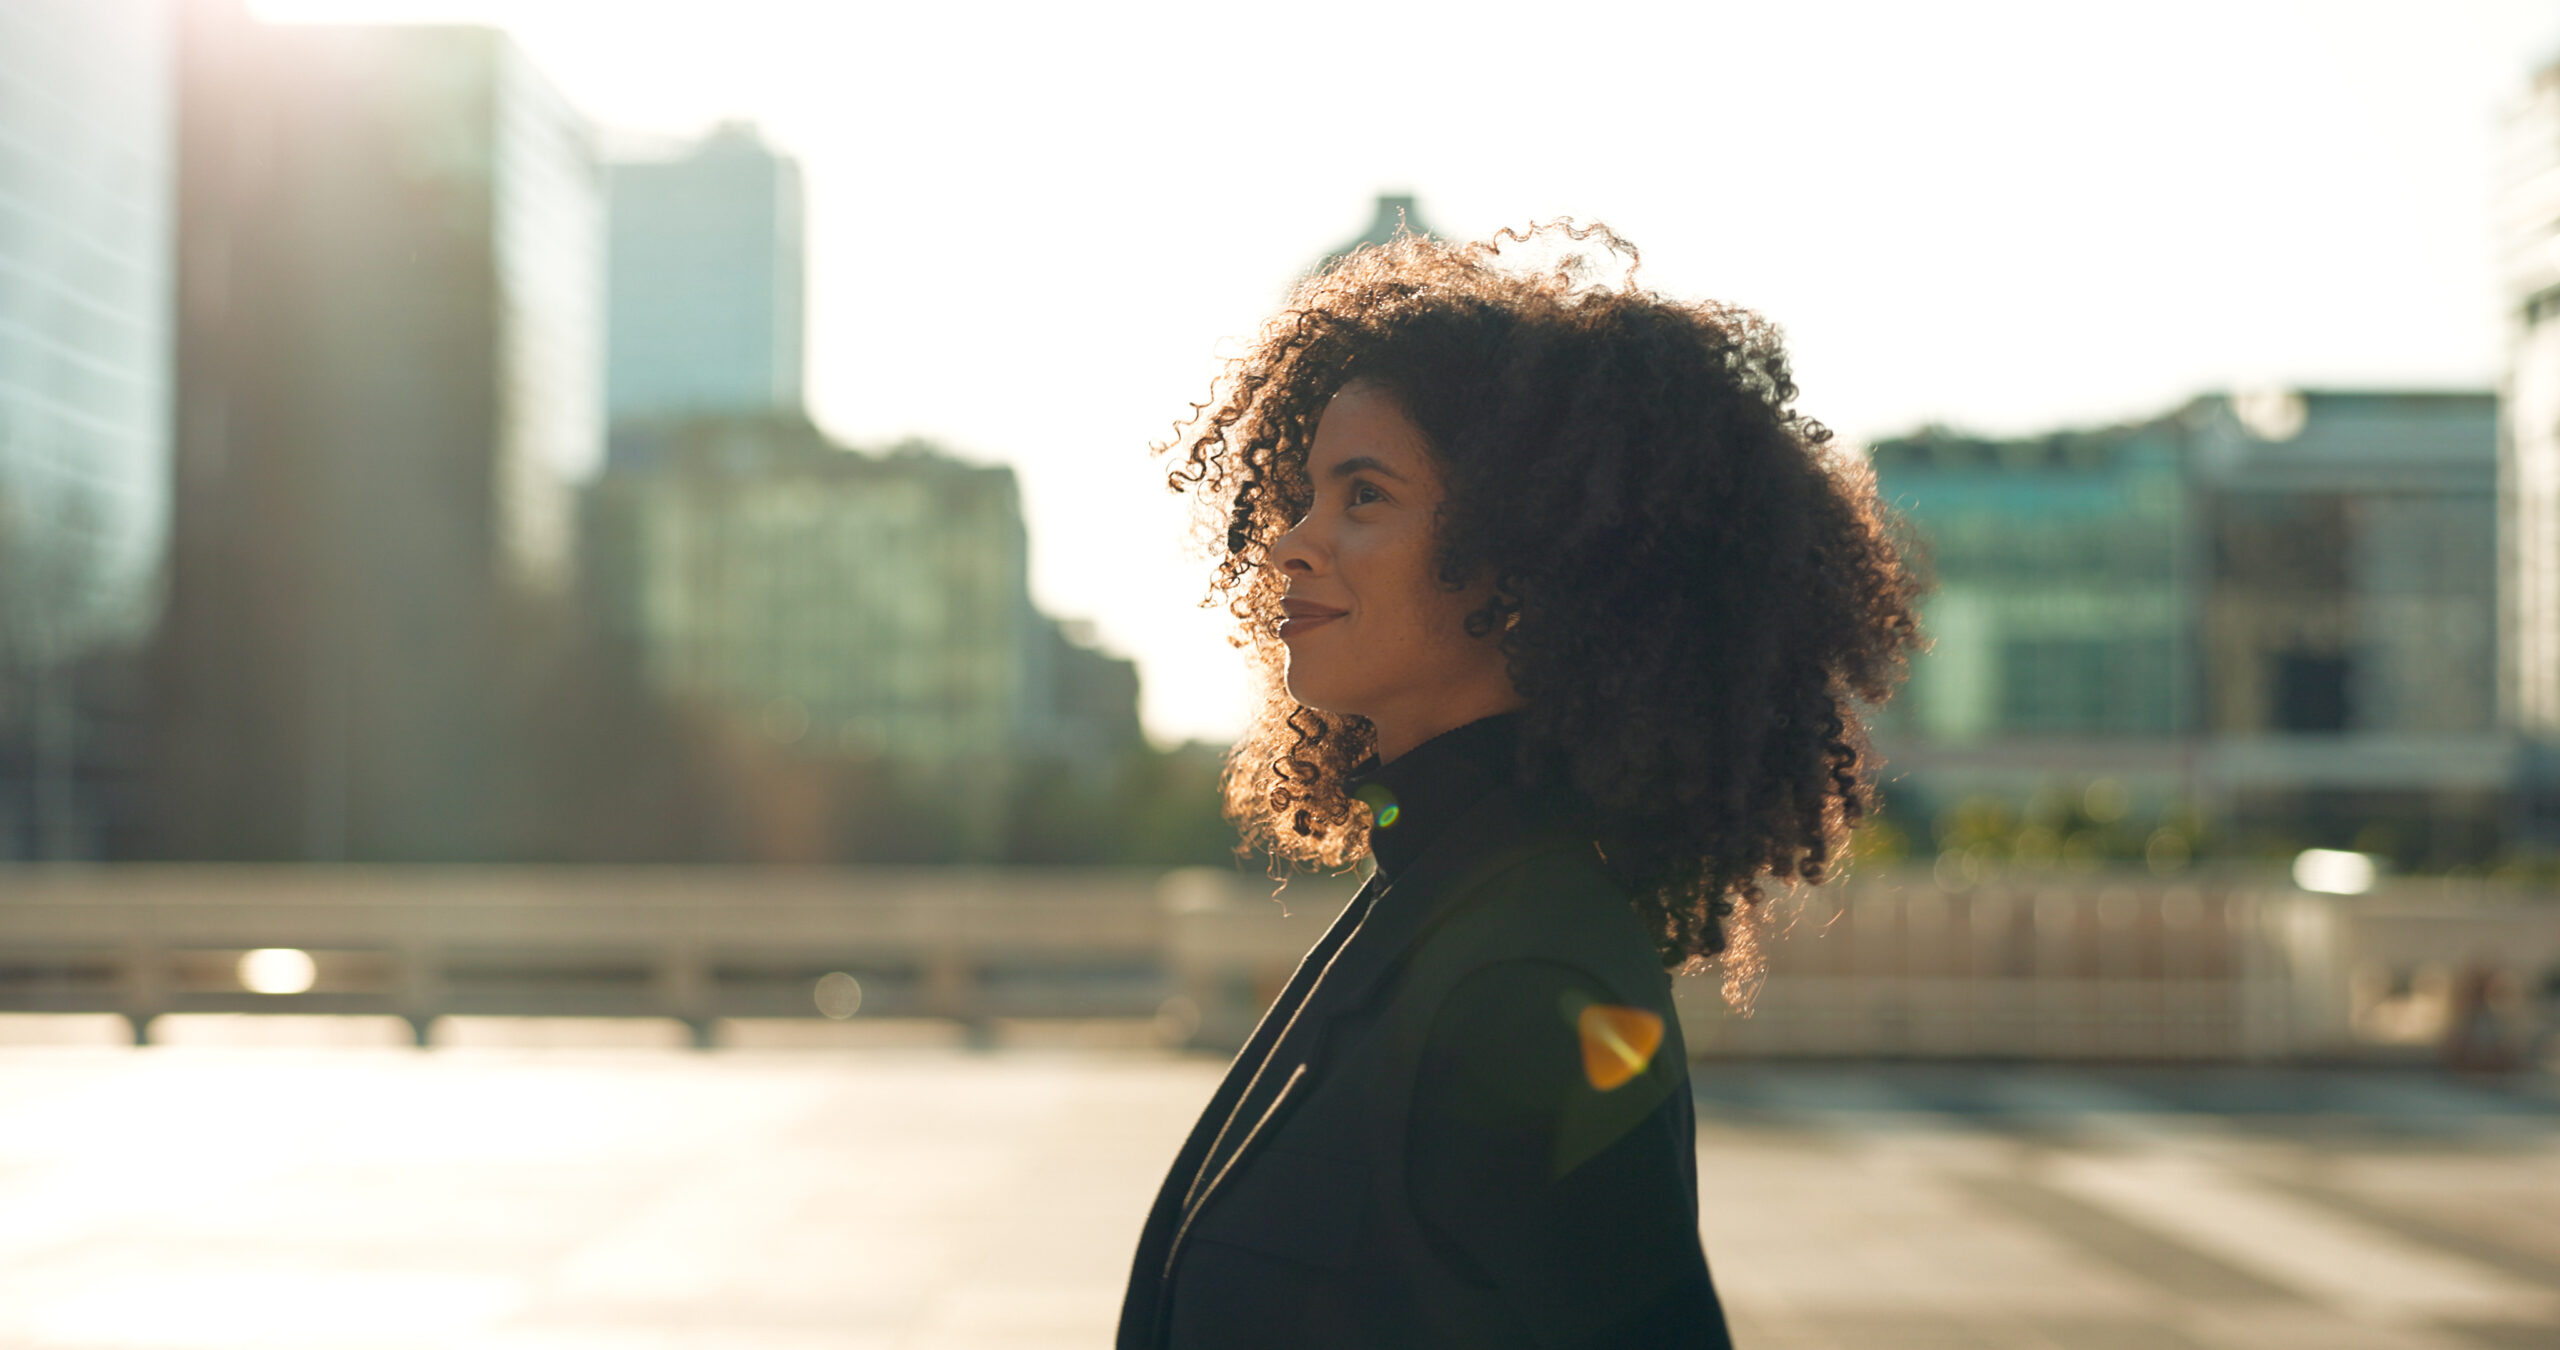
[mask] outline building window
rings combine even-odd
[[[2268,723],[2278,730],[2297,733],[2338,733],[2348,729],[2350,662],[2341,655],[2295,652],[2275,654]]]

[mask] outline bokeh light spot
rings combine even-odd
[[[857,979],[848,973],[839,971],[826,973],[816,981],[813,992],[814,1001],[819,1011],[829,1019],[842,1020],[852,1017],[859,1010],[862,1000],[862,989]]]
[[[2376,872],[2373,859],[2366,854],[2344,850],[2306,849],[2297,855],[2292,866],[2292,876],[2297,886],[2304,890],[2336,894],[2361,894],[2370,890],[2374,884]]]
[[[298,949],[272,948],[248,951],[240,958],[236,974],[242,987],[254,993],[269,995],[291,995],[310,991],[316,980],[316,961],[306,952]]]

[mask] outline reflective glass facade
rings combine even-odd
[[[506,553],[529,585],[548,592],[560,590],[575,553],[570,486],[600,469],[604,448],[604,229],[601,173],[584,119],[517,46],[506,42],[495,47],[490,235],[497,277],[501,350],[500,505]]]
[[[1936,432],[1879,443],[1873,454],[1880,490],[1905,516],[1933,558],[1938,588],[1923,604],[1923,629],[1934,642],[1877,726],[1903,816],[1955,830],[2097,783],[2109,826],[2135,843],[2154,826],[2174,834],[2178,858],[2199,828],[2241,847],[2356,846],[2440,864],[2478,860],[2496,847],[2516,753],[2498,727],[2496,400],[2484,391],[2272,391],[2205,397],[2144,424],[1999,442]]]
[[[171,12],[164,0],[13,0],[0,7],[0,858],[98,856],[123,827],[131,768],[130,661],[155,619],[168,512],[171,303]]]
[[[2169,735],[2189,729],[2196,715],[2185,666],[2191,520],[2176,441],[2156,428],[2001,442],[1928,434],[1884,443],[1874,453],[1881,489],[1929,542],[1939,586],[1925,607],[1935,645],[1891,709],[1895,726],[1933,741],[1958,745],[2006,735]]]
[[[601,183],[582,122],[501,33],[473,27],[268,27],[193,7],[184,66],[177,502],[154,796],[159,850],[183,858],[454,860],[516,856],[529,847],[531,680],[571,603],[572,478],[601,462]]]
[[[2511,112],[2502,143],[2498,208],[2500,259],[2507,314],[2508,358],[2501,447],[2503,625],[2509,636],[2501,682],[2502,705],[2510,725],[2544,742],[2560,741],[2560,64],[2544,70]]]

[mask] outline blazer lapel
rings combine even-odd
[[[1386,883],[1374,873],[1304,957],[1237,1055],[1214,1098],[1195,1128],[1193,1139],[1183,1155],[1197,1155],[1181,1197],[1185,1212],[1194,1203],[1219,1147],[1237,1128],[1237,1117],[1273,1063],[1275,1046],[1305,1007],[1329,965],[1359,927]],[[1215,1133],[1200,1142],[1212,1119],[1218,1122]]]
[[[1161,1280],[1170,1267],[1170,1255],[1193,1201],[1210,1173],[1209,1161],[1223,1139],[1250,1126],[1237,1123],[1238,1112],[1270,1061],[1276,1040],[1302,1007],[1325,968],[1357,926],[1386,883],[1374,874],[1306,954],[1234,1059],[1174,1161],[1141,1233],[1124,1310],[1122,1346],[1153,1345],[1154,1320],[1161,1307]]]
[[[1316,974],[1304,998],[1280,1025],[1272,1045],[1204,1154],[1163,1261],[1167,1274],[1193,1217],[1254,1146],[1270,1134],[1265,1128],[1288,1096],[1320,1066],[1325,1038],[1333,1021],[1367,1004],[1407,952],[1456,912],[1483,879],[1545,851],[1573,846],[1571,835],[1544,826],[1529,803],[1508,787],[1501,788],[1455,823],[1366,907],[1357,924]]]

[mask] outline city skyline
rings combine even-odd
[[[1378,191],[1413,191],[1430,217],[1460,237],[1555,214],[1607,220],[1646,248],[1652,285],[1758,306],[1790,331],[1806,409],[1861,442],[1938,421],[1990,433],[2124,420],[2210,389],[2262,383],[2487,388],[2498,377],[2501,333],[2489,219],[2496,120],[2560,33],[2547,7],[2485,0],[2422,18],[2409,6],[2182,6],[2122,19],[1989,4],[1919,16],[1872,5],[1656,15],[1636,56],[1612,33],[1583,35],[1613,58],[1523,69],[1519,26],[1497,20],[1464,32],[1395,15],[1261,32],[1245,16],[895,12],[834,21],[780,4],[604,6],[500,0],[264,0],[270,19],[487,21],[506,25],[602,128],[689,137],[726,118],[751,118],[807,168],[811,217],[811,410],[834,435],[862,443],[919,433],[1021,471],[1030,518],[1034,592],[1046,611],[1093,618],[1105,643],[1141,661],[1153,735],[1219,737],[1233,725],[1243,682],[1216,615],[1195,610],[1205,573],[1182,555],[1184,512],[1145,453],[1304,267],[1362,224]],[[1414,53],[1387,92],[1325,45],[1339,31]]]

